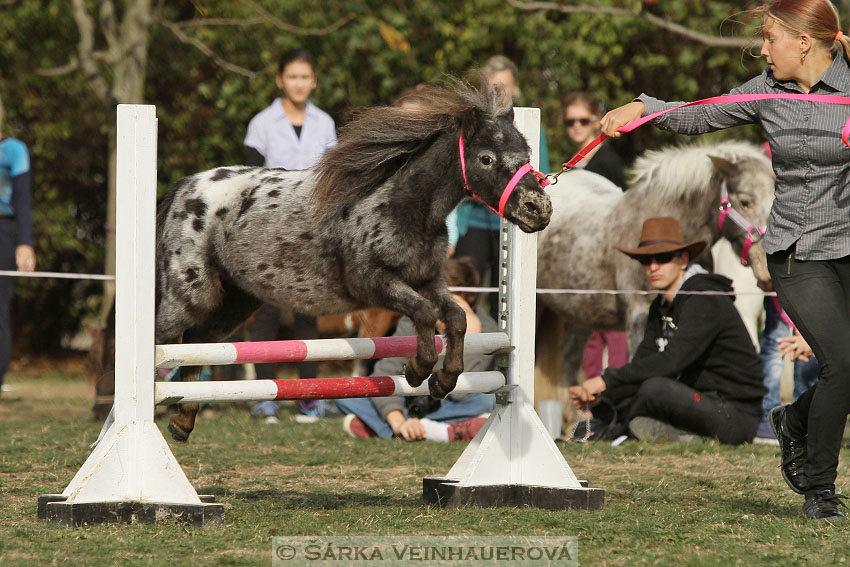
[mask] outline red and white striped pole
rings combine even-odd
[[[155,387],[155,404],[169,404],[189,402],[337,399],[346,398],[429,395],[427,381],[415,388],[409,386],[403,376],[373,376],[368,377],[318,378],[303,380],[292,379],[191,382],[156,382]],[[505,377],[503,373],[496,371],[462,373],[452,394],[466,394],[478,392],[493,392],[505,385]]]
[[[155,350],[155,365],[159,368],[172,368],[180,366],[217,365],[234,364],[339,360],[370,359],[416,356],[418,338],[410,336],[393,337],[270,341],[226,343],[156,345]],[[465,354],[492,354],[511,346],[506,333],[479,333],[465,335],[464,350]],[[445,342],[441,336],[435,336],[435,344],[438,354],[443,354]]]

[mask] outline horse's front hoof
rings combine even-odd
[[[418,387],[428,378],[428,374],[421,377],[415,373],[412,364],[409,363],[405,365],[403,372],[406,380],[409,385],[414,388]]]
[[[191,433],[191,430],[187,431],[182,428],[178,425],[176,425],[173,420],[169,422],[168,429],[171,434],[173,439],[178,442],[186,442],[188,438]]]
[[[456,378],[453,382],[441,373],[437,373],[432,375],[428,380],[429,392],[432,397],[438,399],[444,399],[454,388],[456,384]]]

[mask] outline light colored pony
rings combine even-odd
[[[650,217],[671,216],[679,219],[686,240],[703,239],[712,245],[722,237],[726,237],[739,258],[746,235],[742,229],[727,220],[722,231],[717,226],[722,187],[725,183],[732,206],[755,226],[765,226],[773,200],[774,179],[770,161],[755,145],[739,142],[725,142],[711,145],[702,144],[651,151],[638,159],[633,169],[633,185],[624,193],[602,176],[579,170],[562,175],[559,182],[549,190],[554,212],[549,227],[540,234],[538,246],[538,288],[648,290],[640,264],[616,250],[614,246],[634,247],[638,242],[643,221]],[[569,385],[576,384],[586,341],[593,330],[626,330],[632,354],[642,337],[649,306],[655,295],[557,294],[537,296],[543,309],[538,325],[537,342],[536,399],[561,399],[565,405],[565,423],[571,423],[574,414],[567,390]],[[764,251],[759,243],[750,249],[749,264],[759,281],[769,281]],[[711,268],[711,256],[708,248],[696,261]]]

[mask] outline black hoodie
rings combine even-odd
[[[651,304],[644,337],[631,362],[621,368],[607,369],[603,372],[603,378],[608,388],[629,384],[636,384],[653,377],[666,377],[676,379],[702,393],[715,392],[724,399],[735,402],[742,411],[761,418],[761,402],[765,392],[761,363],[745,326],[734,304],[734,295],[688,295],[677,293],[672,302],[667,302],[660,294]],[[733,291],[730,279],[714,274],[697,274],[687,278],[679,291]]]

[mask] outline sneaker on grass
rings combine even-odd
[[[780,445],[777,439],[769,420],[765,420],[760,423],[753,441],[754,444],[772,445],[776,446]]]
[[[473,439],[478,432],[487,420],[486,418],[480,417],[476,417],[471,419],[463,421],[451,423],[448,427],[449,441],[467,441]]]
[[[376,436],[375,432],[354,414],[347,414],[343,420],[343,428],[346,433],[353,437],[366,439]]]
[[[835,491],[830,489],[826,489],[807,496],[803,509],[805,516],[812,519],[825,520],[844,520],[845,516],[839,508],[839,506],[847,507],[841,500],[846,499],[845,496],[835,493]]]

